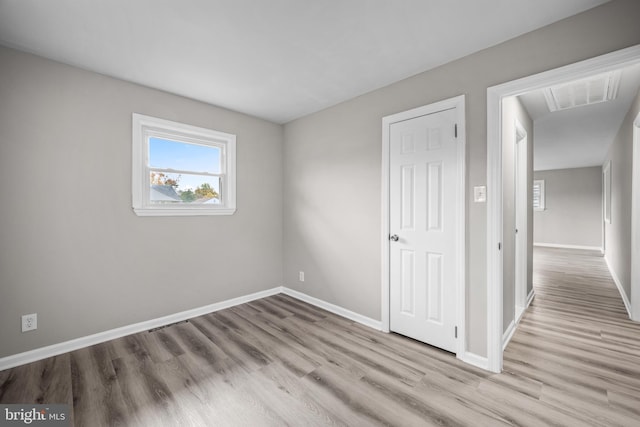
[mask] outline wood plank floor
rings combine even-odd
[[[141,333],[0,372],[0,403],[67,403],[72,405],[75,426],[368,426],[373,425],[438,426],[640,426],[640,325],[628,320],[620,298],[601,257],[586,252],[536,248],[535,288],[537,295],[505,353],[504,373],[494,375],[457,361],[452,355],[394,334],[383,334],[281,294],[193,319],[157,331]]]

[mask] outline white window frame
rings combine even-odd
[[[139,216],[185,216],[208,215],[232,215],[236,210],[236,135],[226,133],[135,113],[132,114],[132,199],[134,212]],[[173,205],[159,204],[151,204],[150,197],[149,139],[153,136],[180,142],[187,142],[220,148],[221,152],[220,190],[221,196],[221,204],[179,204]]]
[[[544,211],[546,207],[545,202],[545,180],[534,180],[533,183],[533,211]],[[537,186],[539,189],[539,197],[538,204],[536,207],[536,203],[535,196],[536,192],[535,190]]]

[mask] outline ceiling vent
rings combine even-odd
[[[621,71],[614,71],[559,85],[548,88],[543,91],[550,111],[552,112],[609,101],[616,98],[621,75]]]

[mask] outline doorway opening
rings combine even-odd
[[[491,371],[498,372],[502,371],[502,356],[504,341],[505,301],[514,301],[505,297],[505,287],[504,267],[506,262],[511,260],[505,258],[503,247],[512,236],[505,235],[505,226],[517,212],[516,208],[506,206],[505,200],[513,196],[509,191],[505,192],[504,169],[503,124],[503,104],[506,99],[551,87],[560,86],[569,82],[635,65],[640,63],[640,45],[564,67],[489,88],[487,92],[488,122],[487,193],[493,195],[488,201],[487,210],[487,282],[488,366]],[[640,283],[634,279],[631,284],[631,294],[640,295]],[[633,222],[637,225],[639,212],[635,209],[632,213]],[[638,243],[637,233],[634,238],[634,246]],[[634,167],[634,175],[638,168]],[[638,278],[636,270],[634,278]]]

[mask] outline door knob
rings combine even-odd
[[[399,236],[395,234],[393,235],[392,235],[388,238],[392,241],[397,241],[399,240]]]

